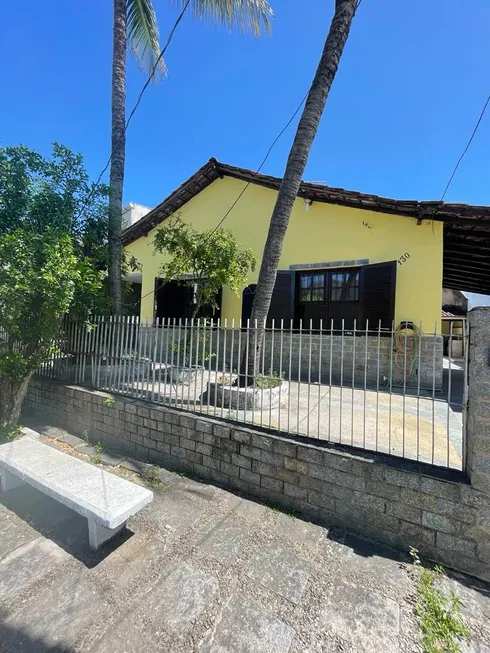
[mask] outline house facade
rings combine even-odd
[[[345,328],[365,328],[366,320],[377,329],[380,320],[384,329],[410,322],[428,333],[440,332],[443,276],[443,222],[425,217],[420,211],[421,203],[392,200],[303,182],[294,207],[285,239],[269,318],[270,322],[308,326],[330,328],[333,319],[335,328],[340,328],[343,320]],[[198,230],[214,229],[228,212],[222,226],[231,230],[244,248],[250,247],[260,262],[280,180],[223,164],[212,159],[157,207],[122,233],[125,251],[139,262],[141,269],[139,278],[132,281],[141,281],[141,319],[190,317],[193,290],[162,281],[160,271],[163,256],[154,254],[153,239],[158,229],[165,228],[165,221],[175,214]],[[236,325],[249,317],[258,269],[248,279],[249,285],[239,298],[225,287],[218,298],[220,310],[213,315]],[[236,203],[246,184],[246,190]]]

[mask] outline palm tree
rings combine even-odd
[[[248,370],[259,370],[261,350],[264,334],[264,326],[269,310],[285,235],[295,200],[299,190],[300,184],[331,86],[333,82],[359,0],[335,0],[335,11],[321,57],[305,105],[288,158],[286,167],[273,211],[263,255],[251,316],[251,324],[257,323],[257,338],[249,349]]]
[[[121,227],[125,156],[126,59],[128,40],[134,54],[144,70],[151,74],[160,54],[159,36],[156,17],[151,0],[113,0],[114,4],[112,87],[112,119],[108,241],[109,245],[109,288],[112,312],[116,314],[121,312],[122,304],[121,281]],[[189,6],[196,18],[210,18],[215,22],[224,24],[242,30],[251,30],[255,35],[259,35],[263,28],[270,30],[270,19],[273,14],[267,0],[174,0],[186,10]],[[164,70],[164,62],[160,59],[160,71]]]

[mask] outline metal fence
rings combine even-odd
[[[458,333],[440,334],[436,328],[429,332],[409,322],[388,330],[366,323],[360,328],[319,324],[319,328],[278,324],[266,329],[258,368],[249,370],[247,353],[256,346],[258,331],[256,324],[239,324],[207,320],[160,320],[146,323],[134,317],[97,317],[87,326],[68,321],[56,342],[51,360],[43,365],[38,374],[68,382],[76,383],[233,421],[393,455],[444,467],[463,469],[465,453],[464,429],[467,398],[467,335],[464,319]],[[250,380],[246,386],[242,383],[244,376]]]

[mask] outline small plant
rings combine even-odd
[[[0,443],[6,443],[11,442],[15,440],[21,436],[22,430],[20,426],[17,425],[13,427],[5,427],[0,429]]]
[[[462,601],[452,590],[447,594],[437,586],[440,578],[445,572],[443,566],[437,565],[432,569],[423,568],[418,578],[417,587],[419,597],[414,610],[419,622],[422,633],[422,647],[423,653],[460,653],[461,649],[458,641],[468,638],[470,633],[461,614]],[[421,568],[421,562],[417,550],[410,547],[410,553],[414,565]]]
[[[90,457],[90,461],[94,464],[98,465],[101,464],[101,455],[103,451],[103,448],[100,442],[97,442],[94,447],[95,453]]]
[[[90,433],[88,429],[84,429],[81,436],[85,443],[88,444],[89,444],[90,440]]]
[[[165,485],[158,476],[159,467],[155,465],[148,467],[142,477],[146,485],[151,488],[156,490],[163,489]]]
[[[115,398],[112,396],[108,396],[104,401],[105,406],[109,408],[115,407],[114,406],[116,402]]]
[[[278,373],[274,372],[272,374],[268,375],[257,374],[255,377],[255,384],[256,388],[261,389],[269,389],[280,386],[282,382],[286,377],[285,372]]]

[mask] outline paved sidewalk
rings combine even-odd
[[[414,584],[402,554],[352,536],[349,532],[324,529],[209,485],[162,470],[160,475],[165,485],[155,493],[154,502],[129,522],[130,531],[99,553],[89,551],[86,520],[26,485],[0,496],[0,652],[5,653],[74,653],[80,651],[94,653],[329,653],[333,652],[406,653],[417,651],[418,632],[412,612],[415,595]],[[490,653],[490,594],[487,587],[460,575],[446,582],[463,598],[465,612],[474,642],[461,648],[466,653]],[[68,439],[78,446],[78,440],[58,429],[48,428],[43,432],[58,440],[49,444],[69,450]],[[128,469],[112,468],[128,475]]]

